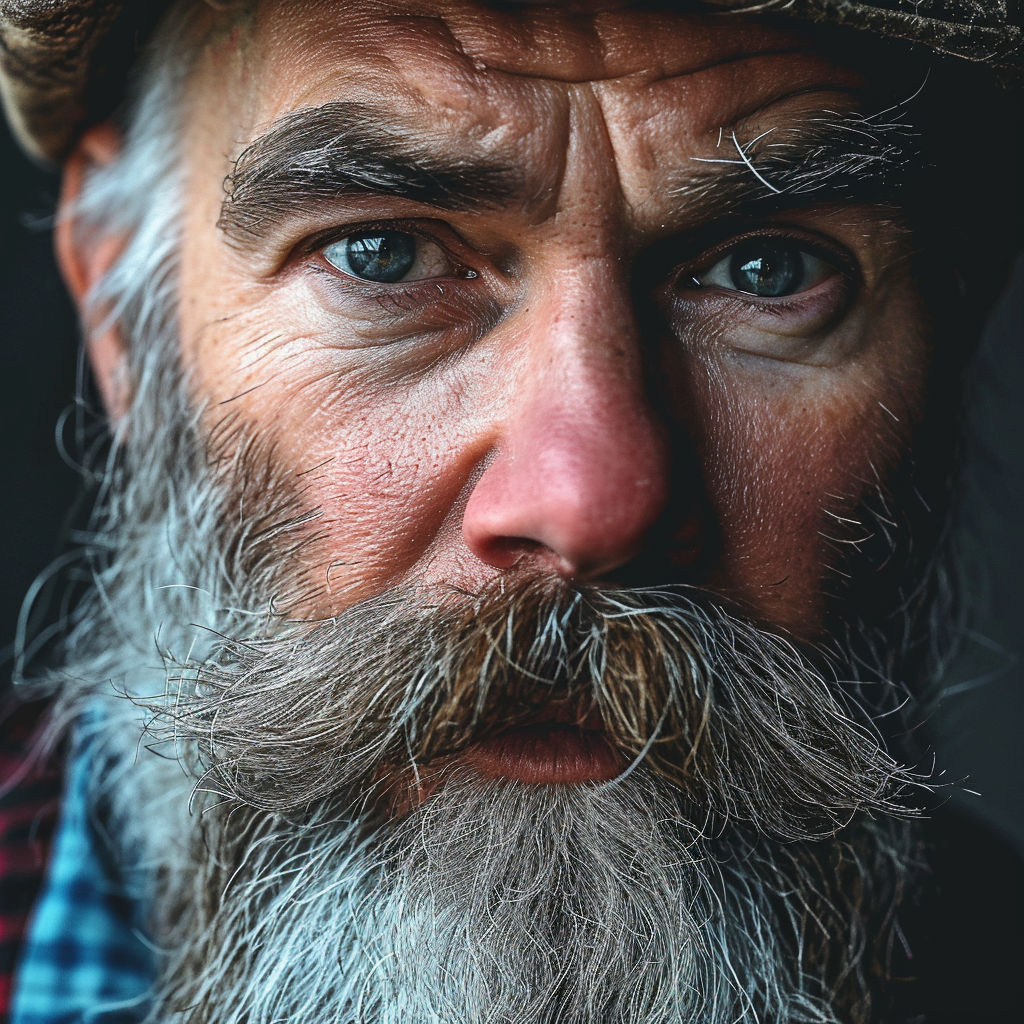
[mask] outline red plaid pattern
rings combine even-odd
[[[30,914],[41,885],[58,810],[61,790],[61,776],[56,764],[34,765],[28,758],[47,705],[39,702],[18,706],[0,719],[0,1024],[7,1022],[15,967]]]

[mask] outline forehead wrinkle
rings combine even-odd
[[[511,78],[532,79],[539,82],[561,85],[613,85],[619,83],[654,85],[689,79],[716,69],[753,60],[802,55],[813,55],[812,47],[787,47],[785,48],[756,50],[729,55],[682,71],[663,68],[635,72],[598,74],[576,77],[566,75],[540,74],[533,71],[522,71],[500,66],[488,65],[477,69],[495,72]]]
[[[722,32],[723,21],[691,12],[624,9],[590,12],[543,6],[507,11],[484,6],[458,4],[437,12],[455,46],[476,65],[511,74],[576,84],[632,77],[660,78],[686,74],[752,53],[809,48],[805,33],[736,16],[730,20],[728,32]]]
[[[725,33],[722,20],[674,12],[610,11],[596,14],[543,7],[504,11],[491,6],[439,3],[399,9],[386,4],[368,11],[358,4],[313,34],[299,30],[284,34],[292,45],[284,47],[292,59],[283,61],[282,71],[308,64],[312,53],[329,62],[339,54],[363,54],[369,68],[438,62],[468,79],[487,71],[544,82],[569,84],[626,79],[651,82],[674,77],[687,77],[724,64],[777,55],[817,53],[816,45],[802,32],[733,16]]]

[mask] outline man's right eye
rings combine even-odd
[[[451,276],[456,273],[456,269],[444,251],[437,243],[408,232],[376,229],[353,234],[327,246],[322,251],[323,257],[329,264],[342,273],[367,282],[389,284]]]

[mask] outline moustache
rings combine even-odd
[[[678,792],[687,819],[713,834],[731,822],[780,840],[830,836],[859,811],[906,814],[906,791],[918,781],[889,755],[866,713],[845,695],[836,675],[789,642],[723,610],[689,587],[611,590],[529,580],[468,596],[431,601],[418,594],[391,592],[361,602],[328,621],[284,624],[266,635],[221,639],[208,659],[175,667],[171,697],[153,707],[179,746],[184,739],[201,786],[258,811],[299,817],[326,801],[360,814],[390,785],[457,758],[474,745],[558,708],[569,709],[577,721],[599,722],[606,740],[624,758],[626,775],[638,764]]]

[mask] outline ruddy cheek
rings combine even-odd
[[[879,473],[886,474],[898,456],[903,443],[875,402],[862,393],[825,403],[812,391],[802,400],[791,394],[730,392],[724,388],[706,396],[709,429],[701,441],[708,497],[718,519],[722,549],[709,584],[739,603],[758,619],[804,636],[813,636],[822,626],[824,611],[824,582],[837,561],[855,519],[857,506]]]
[[[407,394],[396,388],[365,402],[355,395],[342,395],[337,403],[304,418],[307,437],[319,423],[315,448],[301,446],[286,456],[293,463],[315,467],[303,477],[306,504],[317,511],[316,540],[309,553],[310,572],[315,574],[320,599],[317,614],[333,614],[342,606],[420,576],[457,511],[466,480],[479,458],[459,403],[428,384]],[[458,575],[442,577],[444,582],[459,583]]]
[[[713,583],[759,619],[800,633],[813,632],[821,611],[820,580],[823,569],[823,550],[819,535],[822,474],[813,472],[817,460],[805,459],[799,471],[784,452],[799,449],[804,438],[797,435],[754,436],[739,454],[760,450],[762,456],[754,460],[736,458],[735,469],[709,479],[710,500],[718,515],[722,540],[721,560]]]

